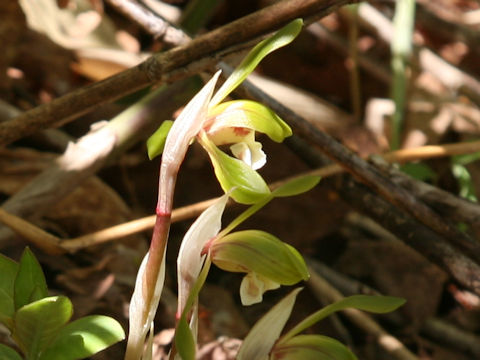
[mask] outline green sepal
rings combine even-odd
[[[242,161],[228,155],[219,149],[204,135],[201,142],[207,151],[212,163],[216,177],[225,193],[231,191],[230,195],[236,202],[244,204],[253,204],[263,198],[270,193],[268,186],[260,175],[248,165]]]
[[[252,328],[245,338],[240,348],[236,360],[265,360],[280,335],[291,313],[298,294],[303,288],[297,288],[291,292],[267,312]]]
[[[14,296],[14,289],[15,279],[17,275],[19,267],[18,263],[5,256],[1,254],[0,255],[0,321],[11,330],[13,325],[13,316],[15,311]]]
[[[19,263],[19,267],[15,281],[14,288],[14,295],[15,309],[18,309],[27,304],[46,297],[48,293],[47,285],[43,271],[39,263],[29,248],[28,247],[24,250]]]
[[[357,357],[344,345],[340,342],[332,338],[319,335],[300,335],[290,339],[286,342],[274,347],[272,351],[271,360],[281,359],[282,360],[295,360],[299,359],[306,360],[357,360]]]
[[[146,143],[147,145],[148,156],[150,160],[151,160],[158,156],[162,154],[166,141],[167,136],[174,122],[170,120],[164,120],[160,126],[148,139]]]
[[[247,230],[231,233],[214,241],[211,247],[211,252],[212,262],[223,270],[235,272],[252,272],[264,276],[270,280],[282,285],[292,285],[302,280],[307,280],[309,276],[308,270],[304,260],[295,248],[283,242],[271,234],[257,230]]]
[[[196,350],[195,340],[191,330],[187,322],[184,314],[182,314],[177,327],[175,334],[175,342],[176,348],[182,360],[195,360],[195,356]]]
[[[0,359],[5,360],[22,360],[22,357],[13,349],[5,345],[1,344],[0,345]]]
[[[74,321],[63,327],[49,347],[40,356],[39,360],[75,360],[87,358],[101,351],[115,343],[124,339],[125,334],[121,326],[117,321],[110,317],[101,315],[91,315]]]
[[[70,319],[73,313],[73,309],[72,304],[68,298],[64,296],[55,296],[41,299],[26,305],[17,310],[14,319],[14,328],[12,336],[28,358],[32,358],[43,351],[50,343],[60,330]]]
[[[296,19],[291,22],[278,31],[272,36],[264,40],[255,46],[244,59],[240,64],[228,78],[212,99],[211,104],[212,107],[218,104],[236,88],[240,83],[244,81],[249,74],[255,69],[262,59],[270,53],[288,44],[294,40],[301,30],[303,25],[302,19]]]
[[[312,189],[318,184],[321,179],[322,178],[318,176],[307,175],[305,176],[297,177],[280,186],[273,191],[272,194],[275,197],[285,197],[298,195],[306,192]]]
[[[292,130],[277,114],[264,105],[254,101],[248,100],[235,100],[222,103],[216,106],[208,112],[209,119],[213,119],[214,129],[229,128],[247,128],[265,134],[274,141],[280,143],[287,137],[292,136]]]

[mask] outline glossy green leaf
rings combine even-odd
[[[236,88],[256,67],[265,56],[279,48],[285,46],[295,39],[301,30],[304,22],[300,19],[296,19],[291,22],[278,31],[272,36],[264,40],[255,46],[244,59],[241,63],[228,78],[212,99],[211,104],[212,107],[218,104]]]
[[[31,357],[42,352],[49,344],[58,333],[61,328],[68,322],[72,315],[73,311],[72,305],[69,299],[63,296],[55,296],[41,299],[26,305],[17,310],[14,319],[15,324],[14,327],[13,336],[17,341],[22,350],[26,355]]]
[[[284,197],[293,196],[301,194],[310,190],[318,184],[321,178],[318,176],[312,176],[308,175],[306,176],[298,177],[289,181],[286,183],[275,189],[271,194],[275,197]]]
[[[10,330],[12,326],[12,318],[15,311],[14,300],[14,285],[19,266],[16,262],[1,254],[0,255],[0,322],[4,323]]]
[[[284,298],[267,312],[253,327],[244,340],[240,348],[237,356],[237,360],[262,360],[266,359],[271,350],[281,333],[291,313],[295,303],[296,297],[301,290],[301,288],[297,288],[291,292]]]
[[[242,161],[229,156],[219,149],[210,141],[206,137],[202,137],[201,143],[206,149],[212,162],[216,176],[222,188],[226,192],[231,191],[231,197],[237,202],[244,204],[252,204],[263,198],[270,193],[268,186],[260,175],[249,166]]]
[[[300,335],[292,338],[286,342],[275,346],[272,352],[271,359],[274,360],[296,360],[300,359],[305,360],[357,360],[356,356],[344,345],[340,342],[329,337],[317,335]]]
[[[385,313],[393,311],[405,303],[405,300],[400,298],[387,296],[354,295],[343,299],[327,306],[309,316],[283,336],[279,342],[282,343],[286,341],[328,316],[335,312],[349,308],[353,308],[374,313]]]
[[[41,267],[31,250],[27,247],[24,251],[20,260],[19,267],[14,286],[14,294],[15,310],[27,304],[45,297],[48,295],[46,280]]]
[[[196,347],[194,337],[183,313],[176,329],[175,338],[175,342],[176,348],[182,360],[195,360]]]
[[[267,135],[274,141],[281,142],[287,137],[292,135],[292,130],[284,121],[269,108],[257,102],[248,100],[236,100],[227,102],[217,105],[208,112],[209,119],[213,118],[212,127],[207,131],[214,133],[224,128],[246,128],[254,130]]]
[[[148,138],[147,143],[148,156],[150,160],[154,159],[155,157],[160,155],[163,151],[166,141],[167,136],[174,122],[170,120],[165,120],[155,132]]]
[[[22,357],[13,349],[5,345],[1,344],[0,345],[0,359],[5,360],[22,360]]]
[[[236,272],[254,272],[270,280],[283,285],[292,285],[302,280],[308,280],[309,274],[305,262],[296,249],[280,240],[274,236],[265,232],[257,230],[247,230],[231,233],[214,241],[211,247],[212,262],[224,270]]]
[[[124,339],[125,335],[121,325],[115,320],[107,316],[97,315],[92,315],[74,321],[62,328],[50,346],[42,355],[38,360],[72,360],[83,359],[99,352],[105,349],[115,343]]]

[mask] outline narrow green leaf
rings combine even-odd
[[[282,343],[286,341],[333,313],[348,308],[353,308],[374,313],[385,313],[393,311],[405,303],[405,299],[395,297],[385,296],[354,295],[343,299],[327,306],[309,316],[283,336],[279,342]]]
[[[312,176],[308,175],[306,176],[298,177],[292,180],[291,180],[277,188],[271,193],[275,197],[284,197],[293,196],[301,194],[310,190],[318,184],[321,178],[318,176]]]
[[[182,360],[195,360],[196,347],[195,342],[193,335],[184,315],[182,314],[176,330],[175,337],[175,344],[178,352]]]
[[[223,190],[226,192],[232,191],[230,196],[237,202],[244,204],[251,204],[255,203],[270,193],[268,186],[260,175],[249,166],[242,161],[229,156],[219,149],[207,138],[203,136],[201,142],[207,151],[212,162],[216,176]]]
[[[115,343],[124,339],[125,335],[121,325],[115,320],[107,316],[97,315],[93,315],[76,320],[62,328],[51,345],[42,355],[38,360],[72,360],[83,359],[93,355],[105,349]]]
[[[273,360],[279,359],[284,360],[295,360],[299,359],[306,360],[357,360],[357,357],[344,345],[340,342],[332,338],[319,335],[300,335],[274,347],[271,358]]]
[[[14,286],[14,295],[15,309],[18,309],[27,304],[45,297],[48,295],[46,280],[41,267],[31,250],[27,247],[24,251],[20,260],[19,267]]]
[[[283,285],[292,285],[302,280],[308,280],[309,274],[305,262],[297,250],[270,234],[259,230],[247,230],[231,233],[214,241],[211,250],[212,262],[221,268],[227,271],[240,272],[253,272],[269,279],[270,280]]]
[[[11,330],[13,324],[12,319],[15,311],[14,300],[14,286],[15,280],[19,267],[18,263],[1,254],[0,255],[0,322],[6,326]]]
[[[267,312],[253,327],[242,343],[237,356],[237,360],[265,360],[267,357],[281,333],[291,313],[295,303],[296,297],[303,288],[297,288],[291,292],[284,298]]]
[[[163,151],[166,141],[167,136],[174,122],[170,120],[165,120],[155,132],[148,138],[147,143],[148,156],[150,160],[154,159],[155,157],[160,155]]]
[[[212,107],[218,104],[236,88],[256,67],[265,56],[274,51],[292,42],[302,29],[303,23],[302,19],[296,19],[291,22],[278,31],[272,36],[264,40],[255,46],[234,71],[220,88],[212,99],[211,104]]]
[[[58,333],[61,328],[68,322],[73,312],[72,304],[68,298],[63,296],[55,296],[41,299],[26,305],[17,310],[14,319],[14,327],[13,336],[27,356],[35,356],[44,350]]]
[[[222,103],[209,110],[208,114],[209,118],[214,118],[212,127],[209,131],[214,132],[218,129],[227,128],[248,128],[265,134],[270,137],[273,141],[282,142],[287,137],[292,135],[292,130],[277,114],[264,105],[254,101],[246,100],[235,100]]]
[[[0,345],[0,359],[5,360],[22,360],[22,357],[13,349],[5,345],[1,344]]]

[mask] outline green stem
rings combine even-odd
[[[251,206],[238,216],[227,226],[217,235],[217,238],[222,238],[243,222],[258,211],[275,197],[272,195],[268,195],[257,203]]]
[[[393,74],[392,91],[392,98],[395,104],[395,111],[392,120],[392,130],[391,149],[396,150],[400,148],[402,130],[405,116],[405,112],[407,101],[407,93],[408,77],[406,72],[408,61],[412,51],[412,40],[414,24],[415,10],[415,0],[398,0],[396,4],[395,15],[393,20],[394,28],[394,35],[391,46],[392,57],[391,64]]]

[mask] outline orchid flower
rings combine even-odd
[[[309,278],[305,263],[299,253],[292,247],[282,242],[272,235],[261,231],[251,231],[230,232],[236,227],[255,213],[275,197],[293,196],[310,190],[318,183],[319,178],[314,176],[304,176],[290,181],[282,185],[261,201],[246,210],[221,231],[221,219],[229,196],[229,192],[221,197],[201,214],[186,233],[182,241],[177,260],[178,284],[178,298],[177,319],[184,312],[188,298],[206,261],[212,262],[224,270],[238,272],[246,272],[240,288],[241,303],[250,304],[260,302],[265,291],[277,288],[281,285],[290,285]]]
[[[261,143],[257,142],[255,138],[256,132],[265,134],[274,141],[280,142],[292,134],[290,127],[271,110],[262,104],[247,100],[241,100],[222,102],[254,69],[263,58],[271,52],[289,43],[298,35],[303,23],[298,19],[293,21],[271,37],[259,43],[252,50],[211,99],[202,103],[208,109],[204,114],[204,118],[192,130],[190,139],[195,137],[208,153],[218,180],[222,188],[225,192],[231,191],[231,196],[235,201],[246,204],[252,204],[271,192],[263,179],[256,171],[266,163],[266,156],[262,149]],[[162,153],[163,149],[169,146],[168,141],[169,123],[164,123],[147,143],[149,150],[149,157],[152,158]],[[230,144],[233,158],[222,151],[218,146]]]

